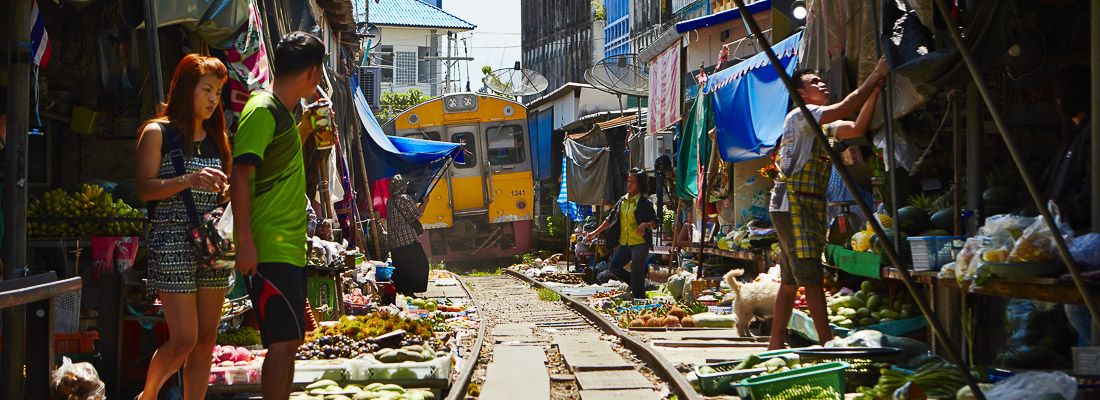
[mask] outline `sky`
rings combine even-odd
[[[466,56],[466,50],[476,60],[469,62],[459,62],[457,74],[462,75],[462,81],[466,80],[468,66],[471,89],[476,90],[481,87],[481,68],[487,65],[495,69],[513,66],[516,61],[521,61],[521,23],[520,0],[443,0],[443,10],[468,21],[477,26],[474,31],[459,33],[455,48],[459,56]]]

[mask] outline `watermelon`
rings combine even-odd
[[[996,206],[1006,208],[1010,208],[1016,205],[1017,201],[1016,193],[1006,187],[993,187],[982,193],[982,199],[986,206]]]
[[[898,226],[903,233],[913,235],[928,229],[930,224],[928,212],[923,209],[911,206],[907,206],[898,210],[897,214]]]
[[[892,245],[894,232],[891,230],[886,230],[886,239],[882,240],[876,235],[872,237],[872,251],[877,254],[885,255],[882,246],[888,246]],[[907,235],[903,232],[900,238],[900,254],[898,254],[902,263],[911,263],[911,249],[907,242]],[[883,261],[888,263],[888,260],[884,256]]]
[[[930,220],[932,229],[950,231],[954,229],[954,216],[953,209],[949,208],[938,210],[933,214]]]

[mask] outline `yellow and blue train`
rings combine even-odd
[[[534,201],[531,146],[528,140],[526,107],[510,99],[481,93],[453,93],[414,106],[394,118],[392,128],[397,136],[463,144],[464,161],[442,171],[444,175],[425,200],[427,204],[421,220],[426,232],[421,238],[427,254],[434,261],[458,261],[515,256],[531,250]]]

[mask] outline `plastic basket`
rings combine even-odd
[[[394,267],[386,266],[375,266],[375,278],[377,282],[384,282],[389,281],[392,277],[394,271]]]
[[[831,388],[838,394],[836,400],[842,400],[845,392],[844,370],[850,366],[844,362],[831,362],[833,363],[820,364],[784,372],[770,374],[746,379],[732,385],[736,387],[741,397],[761,400],[770,395],[769,399],[780,400],[787,400],[776,396],[781,392],[789,388],[796,386]]]
[[[1075,375],[1092,376],[1100,376],[1100,346],[1094,346],[1090,347],[1076,347],[1072,348],[1074,371]]]
[[[804,363],[818,363],[841,362],[848,364],[848,368],[844,371],[846,385],[850,387],[873,386],[877,383],[881,374],[880,370],[887,361],[902,351],[896,348],[821,348],[819,349],[809,349],[796,351]]]
[[[75,291],[62,294],[57,297],[55,302],[54,315],[55,332],[62,333],[71,333],[79,331],[81,300],[81,291]]]
[[[909,237],[908,240],[911,250],[913,262],[913,269],[917,271],[937,271],[944,265],[954,260],[957,253],[962,247],[962,242],[967,238],[960,236],[921,236],[919,237]],[[953,245],[954,241],[959,241],[958,246]]]
[[[891,336],[902,336],[927,327],[927,321],[921,314],[915,317],[904,319],[891,321],[864,327],[859,329],[866,329],[875,330]]]
[[[730,385],[732,383],[764,371],[764,369],[755,369],[733,370],[743,360],[734,360],[702,365],[695,367],[694,371],[699,380],[701,393],[707,396],[715,396],[725,394],[735,394]],[[794,349],[782,349],[755,354],[755,356],[764,361],[775,357],[794,356]],[[712,368],[719,372],[709,374],[701,372],[701,368],[705,366]]]
[[[234,385],[247,384],[261,384],[262,363],[253,363],[245,366],[217,367],[211,368],[211,374],[214,380],[214,384]]]
[[[99,338],[98,331],[85,331],[87,332],[57,333],[54,334],[54,351],[57,353],[89,353],[93,351],[95,343]]]
[[[737,370],[733,369],[741,362],[727,362],[705,365],[718,371],[718,372],[708,374],[700,371],[703,366],[696,366],[695,372],[699,379],[700,392],[704,395],[709,396],[715,396],[734,393],[730,384],[741,379],[747,378],[765,371],[765,369],[749,369]]]

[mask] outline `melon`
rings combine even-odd
[[[902,233],[910,235],[914,235],[929,228],[929,216],[926,210],[917,207],[907,206],[898,210],[897,215],[898,226]]]
[[[955,223],[953,209],[949,208],[943,209],[936,212],[932,215],[930,220],[932,229],[950,231],[954,229],[954,221]]]
[[[871,238],[872,245],[872,251],[877,254],[885,255],[882,246],[892,245],[894,232],[891,230],[886,230],[886,239],[881,241],[877,234]],[[898,255],[901,263],[911,263],[911,249],[907,242],[907,235],[903,232],[900,237],[900,252]],[[888,260],[884,256],[883,261],[888,263]]]

